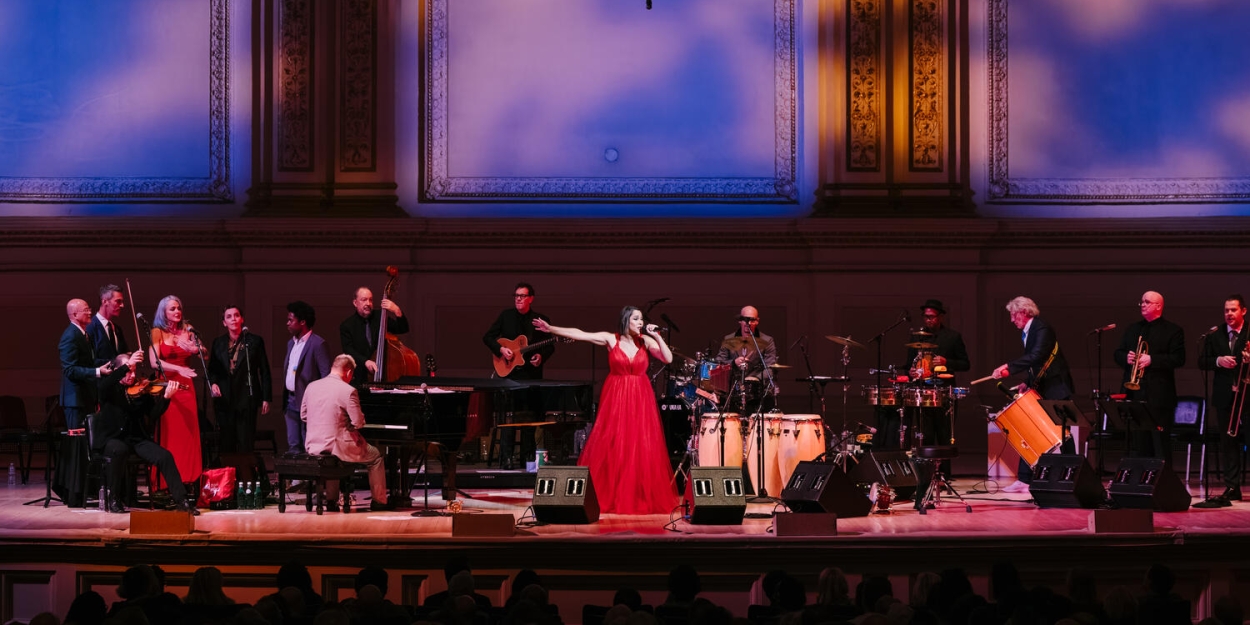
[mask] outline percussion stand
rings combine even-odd
[[[879,389],[882,386],[880,377],[882,372],[883,352],[883,340],[886,335],[895,328],[902,324],[910,321],[910,314],[905,310],[900,316],[898,320],[891,325],[880,332],[868,342],[877,342],[877,361],[876,365],[877,385]]]

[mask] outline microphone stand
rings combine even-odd
[[[889,332],[900,325],[909,321],[911,317],[905,313],[894,323],[877,334],[870,342],[877,342],[877,365],[876,369],[877,383],[878,388],[882,387],[881,380],[883,355],[882,350],[883,339]]]
[[[757,411],[760,415],[760,421],[757,430],[757,469],[756,500],[775,501],[767,492],[765,476],[765,425],[763,417],[763,406],[767,397],[773,396],[775,408],[775,398],[776,388],[773,372],[769,367],[759,346],[755,332],[750,330],[749,326],[744,326],[744,333],[750,337],[762,367],[761,374],[768,380],[761,394],[757,407]],[[743,385],[745,392],[745,379]]]
[[[1099,443],[1097,453],[1098,473],[1100,477],[1104,472],[1104,449],[1108,435],[1107,431],[1108,421],[1103,402],[1104,395],[1102,387],[1103,381],[1103,355],[1102,344],[1103,328],[1098,328],[1095,332],[1097,356],[1097,387],[1093,393],[1093,401],[1096,413],[1100,420],[1100,428],[1101,439]]]
[[[1208,455],[1206,452],[1207,444],[1206,428],[1210,404],[1211,387],[1213,386],[1213,376],[1209,376],[1209,371],[1202,369],[1202,380],[1204,392],[1202,419],[1199,425],[1199,437],[1202,442],[1202,458],[1201,463],[1203,496],[1204,501],[1210,499]],[[1198,339],[1201,346],[1199,358],[1199,364],[1205,356],[1209,355],[1208,343],[1206,339],[1209,333],[1203,335]],[[1220,446],[1219,439],[1219,433],[1217,432],[1217,442],[1215,449],[1218,455]],[[1230,410],[1230,420],[1232,415]]]

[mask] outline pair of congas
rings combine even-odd
[[[745,460],[752,484],[759,484],[760,457],[763,456],[764,485],[770,496],[778,496],[800,461],[813,460],[825,452],[826,443],[823,422],[818,414],[787,414],[773,412],[764,414],[753,414],[745,424],[738,413],[707,413],[701,416],[697,439],[698,461],[699,466],[742,466]],[[763,429],[763,442],[761,450],[760,435]]]

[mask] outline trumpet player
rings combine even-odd
[[[1245,385],[1240,382],[1250,365],[1243,356],[1247,342],[1245,323],[1246,308],[1243,296],[1234,293],[1225,300],[1223,310],[1224,324],[1213,328],[1204,338],[1198,360],[1199,369],[1214,372],[1211,405],[1215,408],[1216,424],[1220,433],[1220,460],[1225,489],[1223,493],[1194,505],[1199,508],[1231,507],[1233,501],[1240,501],[1242,474],[1241,450],[1246,423],[1229,421],[1243,418]]]
[[[1128,400],[1144,402],[1157,427],[1146,424],[1133,424],[1132,448],[1131,453],[1136,456],[1161,458],[1169,468],[1172,462],[1170,443],[1171,428],[1177,401],[1174,371],[1183,366],[1186,358],[1184,333],[1181,327],[1163,317],[1164,299],[1160,292],[1148,291],[1142,295],[1139,304],[1142,320],[1130,325],[1125,331],[1113,359],[1124,371],[1122,381]]]

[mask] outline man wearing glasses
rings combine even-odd
[[[1184,333],[1180,326],[1162,317],[1164,305],[1163,295],[1150,291],[1143,294],[1139,303],[1142,319],[1127,328],[1113,359],[1124,371],[1122,382],[1128,382],[1136,364],[1140,373],[1139,388],[1135,390],[1124,389],[1128,400],[1143,401],[1158,427],[1152,427],[1146,424],[1133,424],[1132,451],[1135,456],[1161,458],[1171,467],[1170,433],[1177,402],[1175,370],[1185,365],[1186,355]],[[1137,353],[1139,337],[1142,341],[1141,353]]]
[[[543,379],[543,365],[554,354],[555,346],[553,341],[524,354],[514,342],[523,335],[528,346],[551,339],[550,334],[536,330],[532,323],[535,318],[550,321],[548,317],[531,309],[535,293],[533,286],[523,282],[514,287],[514,306],[501,312],[483,337],[483,342],[498,361],[502,360],[504,368],[511,368],[504,377],[515,380]],[[514,399],[513,414],[515,419],[517,411],[541,409],[541,394],[536,387],[529,392],[524,392]],[[516,428],[521,430],[521,459],[532,458],[535,450],[534,428]],[[500,436],[500,455],[502,468],[512,468],[513,441],[511,436]],[[501,344],[501,338],[507,345]]]
[[[752,306],[746,306],[741,309],[738,319],[738,330],[723,337],[716,361],[720,363],[732,363],[741,374],[747,389],[747,409],[754,410],[760,405],[760,394],[766,388],[768,380],[772,378],[772,370],[767,368],[777,364],[776,349],[774,339],[770,336],[758,331],[760,316],[758,310]],[[728,401],[733,402],[736,398],[731,397]]]

